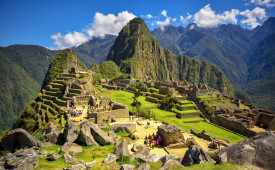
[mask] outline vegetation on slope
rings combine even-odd
[[[123,73],[130,73],[134,78],[143,79],[172,80],[186,80],[192,83],[204,83],[223,92],[227,93],[232,96],[233,94],[233,89],[228,80],[220,69],[206,62],[202,62],[196,59],[181,55],[177,56],[170,51],[162,48],[159,43],[150,32],[144,20],[139,18],[135,18],[126,25],[119,34],[107,57],[107,59],[115,62],[120,68]]]

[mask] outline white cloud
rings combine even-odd
[[[241,23],[244,24],[245,24],[251,27],[252,28],[254,28],[261,24],[258,21],[258,19],[263,20],[265,17],[266,19],[266,12],[264,8],[257,7],[251,11],[247,9],[247,10],[241,12],[240,15],[242,15],[246,17],[248,19],[241,20]]]
[[[178,19],[175,18],[173,18],[172,21],[174,22]]]
[[[275,6],[275,0],[250,0],[250,4],[252,4],[258,6],[273,7]]]
[[[148,15],[141,15],[141,18],[145,18],[150,19],[154,17],[150,14],[146,14]]]
[[[184,24],[189,20],[192,18],[192,14],[191,16],[188,12],[187,14],[187,17],[185,18],[182,16],[180,16],[180,21]]]
[[[104,14],[97,12],[94,17],[92,23],[84,29],[83,30],[82,32],[78,32],[74,31],[73,33],[70,32],[65,35],[61,35],[61,33],[58,33],[51,36],[51,40],[52,38],[54,40],[54,44],[60,49],[66,48],[74,46],[78,46],[85,42],[89,41],[90,38],[94,36],[103,36],[107,34],[117,35],[122,28],[132,19],[136,17],[134,14],[130,13],[127,11],[123,11],[116,16],[113,14],[104,15]]]
[[[231,11],[226,11],[221,14],[217,14],[211,9],[210,4],[209,4],[204,7],[198,12],[194,15],[194,22],[198,24],[198,26],[203,27],[215,27],[219,25],[217,24],[224,24],[231,23],[236,24],[237,22],[236,16],[239,14],[239,10],[235,9],[231,9]]]
[[[170,23],[170,19],[172,18],[169,17],[164,20],[166,21],[157,21],[156,24],[163,27],[164,26],[171,24]]]
[[[167,12],[168,11],[164,10],[160,13],[165,17],[167,17]]]
[[[54,44],[60,49],[62,49],[74,46],[78,46],[82,44],[83,43],[87,42],[89,39],[90,38],[86,35],[82,33],[76,32],[74,31],[73,33],[69,32],[69,33],[63,36],[59,33],[52,35],[51,38],[52,39],[54,40]]]
[[[134,14],[130,13],[127,11],[123,11],[116,16],[113,14],[104,15],[104,14],[97,12],[94,17],[93,23],[90,24],[90,27],[87,28],[86,31],[90,36],[103,36],[106,34],[108,34],[117,35],[122,28],[132,19],[136,17]]]

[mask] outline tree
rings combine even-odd
[[[178,98],[174,95],[174,91],[173,90],[169,90],[169,92],[166,96],[162,101],[160,107],[163,109],[168,110],[172,109],[175,105],[177,102],[178,104]]]
[[[132,89],[134,91],[133,102],[132,104],[131,102],[131,106],[135,109],[133,111],[134,113],[138,112],[140,107],[141,107],[141,102],[137,100],[139,99],[137,99],[142,93],[140,92],[145,91],[149,90],[148,89],[147,85],[141,82],[138,82],[130,84],[130,87],[129,85],[128,89]]]

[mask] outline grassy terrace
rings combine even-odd
[[[175,108],[172,109],[175,110],[175,111],[183,114],[186,113],[195,113],[200,112],[198,110],[194,109],[190,110],[186,110],[182,111]]]
[[[168,119],[168,116],[172,116],[176,114],[175,113],[162,110],[158,108],[157,108],[150,109],[154,111],[156,115],[156,119],[160,121],[165,121],[171,124],[176,125],[180,127],[185,130],[195,129],[198,132],[202,132],[200,131],[204,130],[212,136],[213,136],[219,139],[226,140],[230,141],[231,143],[235,143],[240,141],[244,139],[244,138],[240,136],[228,131],[215,126],[211,124],[206,122],[196,123],[184,123],[182,122],[186,119],[179,119],[175,117],[169,117]],[[105,94],[100,94],[104,97],[109,97],[116,101],[124,103],[131,111],[132,109],[130,105],[133,100],[133,98],[132,100],[133,94],[128,92],[122,91],[116,91],[112,90]],[[145,100],[145,97],[141,96],[137,99],[142,103],[142,108],[155,107],[157,107],[157,104],[149,102]]]
[[[178,102],[182,105],[183,104],[191,104],[192,102],[188,100],[181,100]]]
[[[189,104],[179,105],[177,106],[184,107],[191,107],[195,105],[191,103]]]

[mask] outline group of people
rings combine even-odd
[[[161,136],[162,135],[157,134],[156,136],[154,132],[152,135],[150,133],[148,137],[147,134],[145,137],[144,144],[148,146],[153,149],[155,148],[153,147],[160,147],[158,146],[162,145],[162,140],[163,140]]]
[[[220,149],[220,148],[222,144],[221,140],[220,142],[219,140],[217,143],[214,141],[213,140],[210,144],[210,148],[215,149]]]
[[[82,110],[74,110],[69,108],[68,111],[68,113],[70,113],[72,117],[76,117],[82,115]]]

